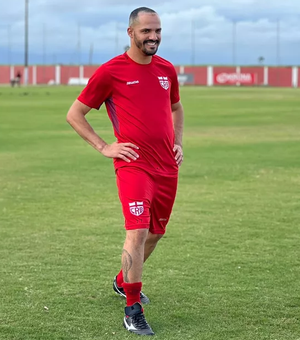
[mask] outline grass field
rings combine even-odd
[[[197,88],[185,87],[181,93],[186,115],[184,143],[185,161],[180,171],[179,191],[167,234],[144,267],[144,291],[153,302],[145,308],[145,314],[158,339],[169,340],[195,339],[208,340],[293,340],[300,339],[300,170],[300,91],[295,89]],[[43,88],[0,88],[0,340],[56,340],[133,339],[139,337],[125,331],[122,326],[124,301],[112,292],[112,280],[119,269],[124,236],[123,222],[111,160],[104,158],[77,136],[65,121],[67,110],[82,88],[75,87]],[[88,118],[99,134],[110,143],[114,140],[111,126],[105,110],[90,112]]]

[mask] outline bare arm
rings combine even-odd
[[[109,158],[120,158],[128,162],[132,160],[136,160],[139,156],[133,149],[138,149],[138,147],[131,143],[116,143],[108,144],[98,135],[96,133],[88,122],[85,117],[86,115],[91,109],[90,107],[82,103],[76,99],[68,111],[66,120],[78,134],[100,153]]]
[[[103,149],[107,144],[101,137],[97,135],[91,126],[85,118],[86,114],[92,109],[90,107],[82,103],[76,99],[70,108],[67,114],[67,121],[77,133],[93,147],[101,153]]]
[[[183,160],[183,156],[182,143],[183,132],[184,114],[183,107],[180,101],[179,102],[172,105],[172,109],[173,123],[175,135],[175,143],[173,151],[175,152],[175,159],[178,165],[180,166]]]

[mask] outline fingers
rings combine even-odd
[[[117,154],[116,158],[119,158],[129,163],[130,162],[133,160],[135,161],[136,160],[140,157],[139,156],[133,149],[139,149],[137,146],[131,143],[118,143],[117,145],[119,149],[118,156]]]
[[[133,149],[139,150],[139,147],[132,143],[120,143],[117,145],[121,148],[120,153],[117,157],[120,158],[129,163],[132,160],[136,161],[139,157],[139,156]]]
[[[131,158],[135,160],[140,156],[135,152],[135,151],[130,148],[126,147],[127,148],[124,148],[123,152]]]
[[[129,163],[133,160],[137,160],[140,156],[132,149],[139,149],[137,146],[131,143],[121,143],[115,142],[115,143],[108,145],[107,145],[103,148],[102,153],[105,156],[109,158],[119,158]]]
[[[178,166],[180,166],[182,164],[183,160],[183,154],[179,152],[177,152],[176,156],[175,154],[175,159]]]
[[[135,149],[139,149],[139,147],[131,143],[123,143],[121,144],[127,147],[130,147]]]
[[[181,165],[183,161],[183,155],[181,155],[181,156],[177,161],[177,165],[180,166],[181,166]]]
[[[177,150],[175,156],[175,160],[178,161],[178,160],[182,155],[183,154],[179,151],[181,150]]]
[[[183,154],[182,149],[181,147],[176,145],[173,149],[173,150],[175,153],[175,160],[178,166],[180,166],[182,164],[183,160]]]
[[[118,157],[123,159],[130,162],[130,160],[137,160],[139,157],[139,155],[133,150],[127,147],[123,149],[120,151],[120,155],[123,157]],[[123,158],[124,156],[125,158],[125,159]]]
[[[131,161],[130,159],[125,156],[121,154],[117,157],[115,158],[119,158],[127,162],[128,163],[132,162]]]
[[[139,150],[139,147],[132,143],[120,143],[116,142],[110,145],[106,145],[104,149],[103,147],[102,154],[105,156],[111,158],[118,158],[123,160],[128,163],[132,161],[136,161],[139,157],[139,154],[134,150]],[[175,154],[175,160],[178,166],[182,165],[183,159],[183,154],[182,147],[179,145],[175,145],[173,149],[173,150]]]

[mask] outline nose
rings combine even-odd
[[[157,33],[154,31],[155,32],[151,32],[149,36],[149,40],[158,40]]]

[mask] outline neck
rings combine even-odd
[[[132,47],[130,47],[130,48],[127,52],[127,54],[131,59],[137,63],[142,64],[150,64],[152,60],[152,56],[147,56],[143,54],[140,50],[136,50]]]

